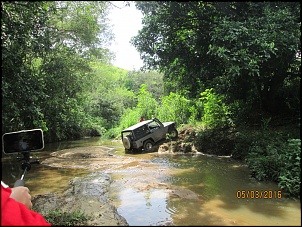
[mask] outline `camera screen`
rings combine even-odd
[[[44,148],[44,144],[43,131],[40,129],[34,129],[30,130],[24,130],[15,132],[5,133],[2,137],[2,146],[3,152],[7,154],[12,153],[22,152],[35,151],[40,150]]]

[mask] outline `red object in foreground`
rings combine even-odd
[[[1,226],[51,226],[51,224],[46,221],[42,215],[34,211],[29,209],[23,204],[9,197],[12,191],[12,189],[8,187],[6,189],[1,183]]]

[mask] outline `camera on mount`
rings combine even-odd
[[[3,153],[7,154],[11,154],[16,153],[23,154],[23,158],[17,157],[20,160],[24,160],[21,166],[23,170],[23,173],[20,179],[15,182],[14,187],[20,186],[24,186],[25,183],[24,178],[27,171],[31,169],[31,164],[40,164],[39,160],[30,161],[30,151],[38,151],[44,149],[44,142],[43,131],[40,129],[33,129],[29,130],[25,130],[7,133],[2,136],[2,147]]]
[[[2,149],[5,154],[18,153],[22,153],[41,150],[44,148],[44,144],[43,131],[40,129],[33,129],[29,130],[24,130],[15,132],[5,133],[2,137]]]

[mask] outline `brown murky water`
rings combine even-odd
[[[51,152],[74,147],[97,146],[107,146],[113,148],[110,152],[115,155],[132,160],[120,166],[112,166],[103,170],[111,175],[114,180],[110,188],[110,196],[120,215],[126,219],[129,225],[174,225],[178,226],[201,225],[220,225],[285,226],[301,226],[301,202],[285,198],[278,190],[277,185],[272,183],[252,181],[249,177],[248,168],[242,163],[223,157],[212,157],[201,155],[183,155],[173,156],[154,153],[144,154],[125,154],[121,144],[110,141],[101,141],[98,137],[89,139],[46,145],[44,151],[32,153],[32,159],[39,158],[41,162],[49,158]],[[76,176],[83,176],[94,171],[88,168],[65,168],[53,167],[41,164],[32,164],[32,168],[27,173],[25,177],[26,183],[31,190],[32,196],[49,192],[62,192],[67,185],[70,179]],[[20,177],[21,172],[20,167],[21,163],[16,161],[16,155],[2,155],[2,180],[11,185]],[[66,159],[66,164],[71,160]]]

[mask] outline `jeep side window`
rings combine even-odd
[[[158,123],[156,122],[151,122],[148,126],[150,130],[152,130],[159,127]]]
[[[134,130],[133,133],[135,137],[135,139],[138,139],[144,137],[148,131],[148,129],[146,125],[144,125]]]
[[[145,133],[150,133],[150,127],[149,129],[148,125],[144,125],[144,133],[147,134]]]
[[[137,129],[133,131],[134,137],[137,138],[140,136],[140,131],[141,130]]]

